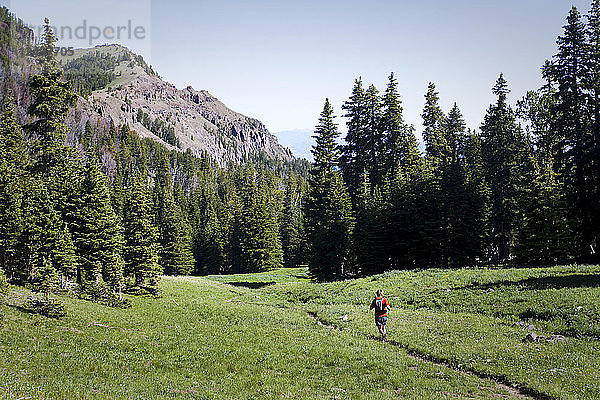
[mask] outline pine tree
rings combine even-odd
[[[226,248],[228,243],[229,229],[228,231],[229,221],[221,217],[223,213],[220,199],[217,194],[218,183],[213,173],[203,172],[200,176],[198,185],[191,197],[191,208],[190,212],[193,232],[193,250],[195,261],[194,273],[199,274],[218,274],[226,272]]]
[[[559,174],[559,179],[564,182],[572,206],[571,213],[573,232],[578,233],[577,246],[580,257],[589,258],[590,246],[594,245],[595,228],[592,223],[595,211],[591,201],[593,196],[593,185],[588,184],[597,178],[592,178],[593,138],[590,128],[591,124],[589,116],[594,113],[590,108],[589,93],[585,91],[588,78],[588,61],[589,47],[586,41],[586,30],[580,14],[574,6],[568,16],[563,35],[557,39],[558,51],[551,63],[547,63],[543,71],[543,75],[555,89],[554,93],[555,101],[552,111],[555,117],[552,122],[552,132],[555,136],[554,161],[556,170]]]
[[[159,277],[163,272],[158,263],[158,229],[153,225],[151,213],[152,209],[144,176],[139,172],[132,180],[124,207],[124,224],[125,242],[123,254],[125,265],[125,276],[135,278],[135,285],[139,287],[146,287],[152,291],[156,289]]]
[[[443,208],[441,214],[447,228],[444,238],[445,244],[442,261],[444,265],[455,267],[474,264],[474,252],[472,235],[478,228],[475,224],[479,222],[473,219],[473,210],[471,206],[477,193],[472,191],[468,184],[465,157],[466,144],[468,140],[465,123],[456,102],[448,115],[444,125],[445,138],[444,140],[447,146],[446,163],[443,168],[442,188],[443,196],[440,202]]]
[[[554,170],[556,156],[555,151],[557,145],[556,136],[552,130],[556,116],[553,111],[556,106],[555,92],[549,86],[538,91],[529,92],[518,104],[518,114],[526,123],[527,131],[535,147],[535,178],[525,188],[525,201],[521,217],[522,221],[517,231],[515,249],[515,262],[524,265],[533,265],[562,263],[572,261],[577,255],[577,246],[574,240],[575,236],[570,222],[571,208],[569,204],[565,183]]]
[[[362,140],[359,144],[358,149],[365,159],[364,165],[364,169],[358,171],[362,180],[362,174],[365,170],[369,175],[374,188],[380,186],[386,173],[385,163],[383,159],[385,152],[385,140],[384,133],[382,129],[382,113],[380,97],[377,88],[371,84],[365,93],[365,112],[366,120],[365,129]]]
[[[162,226],[164,229],[160,238],[161,249],[159,262],[167,275],[188,275],[192,273],[195,262],[192,249],[191,229],[180,209],[174,202],[167,200],[165,203],[166,217]]]
[[[309,195],[306,204],[306,224],[310,248],[309,271],[315,279],[328,281],[341,278],[347,275],[351,267],[349,258],[352,232],[354,223],[353,219],[350,199],[341,176],[337,169],[339,158],[336,138],[339,134],[336,125],[333,120],[333,110],[327,98],[315,132],[315,139],[316,143],[313,147],[314,163],[311,172]]]
[[[71,236],[59,214],[52,206],[47,188],[39,181],[31,180],[27,195],[23,200],[22,206],[24,226],[18,245],[19,257],[19,266],[16,270],[14,278],[19,282],[31,281],[40,291],[45,293],[46,297],[59,286],[61,281],[58,274],[62,275],[62,281],[75,272],[77,267],[74,247]]]
[[[418,147],[417,140],[414,134],[414,128],[405,124],[402,114],[403,112],[402,104],[397,88],[398,84],[392,72],[389,77],[388,85],[382,99],[382,112],[381,125],[382,133],[385,138],[385,142],[384,151],[382,157],[385,166],[384,175],[388,176],[392,179],[403,169],[407,170],[416,168],[418,169],[421,162]]]
[[[34,153],[34,170],[44,178],[48,178],[62,169],[72,156],[71,149],[64,144],[68,128],[64,122],[69,108],[75,103],[77,96],[71,89],[70,84],[62,81],[62,71],[54,57],[54,45],[57,40],[46,18],[44,26],[40,56],[42,61],[42,74],[32,76],[28,84],[33,100],[29,108],[29,114],[35,119],[26,128],[34,140],[32,144]]]
[[[438,92],[435,91],[436,87],[433,83],[429,83],[428,91],[425,97],[426,101],[424,109],[422,114],[424,130],[423,133],[423,138],[425,145],[426,155],[433,160],[443,160],[446,147],[445,138],[443,131],[445,120],[445,116],[439,105],[439,97]]]
[[[108,283],[114,293],[121,293],[123,278],[123,260],[121,255],[123,238],[122,237],[122,229],[112,208],[107,178],[101,171],[96,159],[88,159],[81,187],[80,197],[78,198],[74,220],[72,224],[74,241],[76,246],[80,264],[79,279],[83,285]]]
[[[367,129],[367,101],[365,91],[362,84],[362,79],[359,77],[355,82],[350,99],[343,104],[342,109],[347,113],[343,116],[348,119],[347,124],[347,133],[345,139],[345,144],[341,147],[340,162],[340,168],[350,192],[354,196],[359,188],[362,171],[367,168],[366,159],[364,149],[360,147],[365,141],[364,137]]]
[[[258,175],[254,168],[245,168],[242,172],[243,180],[238,188],[239,207],[237,228],[239,229],[238,237],[242,263],[240,269],[245,272],[261,272],[283,267],[283,257],[281,243],[279,235],[278,213],[268,193],[270,189],[267,185],[262,184],[266,179]]]
[[[425,143],[426,159],[426,165],[423,171],[423,176],[419,178],[420,196],[419,206],[422,216],[418,223],[422,225],[418,231],[423,236],[415,245],[419,247],[430,248],[429,252],[421,250],[417,250],[418,257],[413,261],[419,264],[427,263],[433,266],[447,266],[449,262],[450,239],[452,235],[453,214],[456,210],[452,208],[456,200],[455,193],[448,193],[458,188],[449,183],[456,168],[452,168],[452,152],[450,140],[450,127],[452,123],[444,114],[439,105],[439,97],[434,84],[430,83],[425,97],[426,101],[422,115],[424,128],[423,137]],[[451,182],[455,185],[460,182]]]
[[[59,277],[60,288],[65,289],[68,282],[76,276],[78,264],[75,246],[70,232],[67,227],[67,224],[61,220],[57,213],[51,215],[54,220],[51,224],[52,229],[48,231],[51,249],[50,252],[51,256],[50,261]]]
[[[530,174],[532,169],[528,143],[520,127],[516,122],[516,117],[513,111],[506,101],[509,91],[506,81],[501,74],[493,90],[498,97],[497,103],[490,106],[484,119],[481,129],[482,152],[486,179],[489,185],[491,206],[490,225],[493,234],[491,238],[493,262],[505,263],[511,258],[515,232],[517,227],[523,191],[527,184],[532,178]]]
[[[485,177],[485,170],[480,136],[473,132],[468,131],[465,145],[465,156],[466,188],[468,195],[467,208],[464,221],[466,231],[469,232],[469,238],[464,244],[464,254],[470,257],[466,264],[486,263],[490,258],[489,251],[489,243],[490,193],[490,189]]]

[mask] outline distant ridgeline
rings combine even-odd
[[[5,274],[11,283],[27,285],[47,296],[44,304],[36,300],[36,307],[45,310],[52,292],[77,286],[81,296],[116,306],[126,305],[120,293],[157,293],[158,278],[163,274],[199,274],[261,271],[304,263],[305,246],[302,208],[309,163],[295,159],[275,142],[260,122],[233,112],[205,92],[180,91],[162,81],[142,62],[120,46],[108,46],[109,53],[92,51],[60,61],[54,58],[55,39],[51,30],[46,30],[39,46],[34,47],[30,30],[2,7],[2,68],[0,141],[0,275]],[[189,133],[197,138],[186,137],[187,118],[197,119],[208,129]],[[210,152],[225,140],[236,145],[239,152]],[[183,115],[173,113],[170,104],[162,104],[163,97],[174,101]],[[226,139],[211,136],[209,130],[222,133]],[[195,144],[207,145],[205,149],[195,148]]]

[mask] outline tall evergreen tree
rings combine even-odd
[[[218,185],[216,178],[212,173],[202,173],[199,184],[191,198],[191,207],[193,235],[193,250],[195,258],[195,274],[218,274],[226,272],[226,252],[229,241],[229,220],[222,216],[222,207],[220,199],[217,193]]]
[[[434,83],[429,83],[428,90],[426,96],[426,103],[422,114],[424,130],[422,135],[425,145],[426,155],[433,160],[444,160],[446,145],[444,141],[445,137],[443,131],[445,120],[445,116],[439,105],[439,96]]]
[[[389,264],[387,247],[389,244],[385,237],[387,225],[387,214],[388,208],[383,196],[379,187],[372,188],[368,175],[365,171],[363,175],[362,183],[358,195],[356,205],[356,222],[353,234],[354,244],[353,249],[356,259],[357,266],[361,274],[366,275],[380,273],[389,268]]]
[[[310,179],[310,189],[306,205],[306,224],[310,249],[309,269],[312,276],[319,280],[330,280],[339,279],[347,275],[351,266],[349,258],[352,232],[354,223],[352,213],[350,198],[337,167],[339,162],[339,154],[336,138],[340,135],[334,122],[333,110],[327,98],[314,135],[316,143],[313,149],[314,161]]]
[[[345,144],[341,147],[340,160],[340,168],[350,193],[355,196],[359,187],[362,172],[367,168],[367,164],[366,156],[362,147],[365,140],[364,136],[367,129],[367,101],[361,78],[360,77],[355,81],[350,98],[342,105],[342,109],[347,113],[343,116],[347,118],[347,133],[345,139]]]
[[[383,158],[385,153],[385,140],[384,133],[382,129],[382,115],[381,102],[378,90],[374,85],[370,85],[365,94],[365,104],[366,124],[362,142],[359,146],[359,150],[365,159],[364,169],[360,171],[362,181],[362,174],[365,170],[369,174],[372,184],[376,187],[380,186],[386,173],[385,163]]]
[[[481,140],[480,136],[470,130],[467,134],[465,145],[465,157],[466,185],[468,196],[467,208],[464,221],[465,229],[469,234],[469,238],[464,244],[464,254],[469,257],[468,264],[482,263],[487,262],[490,258],[489,245],[490,191],[489,185],[486,179]]]
[[[26,128],[34,140],[32,143],[34,152],[34,170],[43,177],[47,178],[58,173],[65,168],[72,154],[71,149],[64,144],[68,129],[64,121],[69,108],[75,103],[77,96],[72,90],[69,83],[62,81],[62,71],[54,57],[54,47],[57,40],[49,23],[48,19],[45,20],[41,49],[42,73],[31,77],[28,84],[33,100],[29,108],[29,113],[34,120]]]
[[[515,262],[524,265],[554,265],[570,261],[573,256],[573,233],[570,229],[567,210],[567,200],[561,185],[552,169],[551,162],[540,165],[540,170],[536,175],[536,179],[526,187],[525,201],[522,213],[522,221],[516,229]]]
[[[498,98],[497,102],[489,107],[481,127],[482,152],[484,163],[485,175],[491,191],[491,208],[490,225],[492,233],[491,239],[493,262],[505,263],[511,259],[520,208],[523,191],[527,184],[532,167],[527,140],[516,120],[515,114],[506,101],[509,90],[506,81],[501,73],[492,91]]]
[[[57,288],[61,281],[59,277],[62,273],[64,283],[66,276],[73,275],[77,268],[75,250],[71,236],[58,212],[53,208],[50,196],[47,189],[42,182],[32,179],[29,183],[29,190],[22,203],[22,207],[24,226],[18,245],[19,265],[15,272],[14,278],[18,281],[30,281],[47,294]]]
[[[242,184],[238,187],[239,209],[237,216],[238,220],[237,226],[239,230],[238,237],[242,264],[239,268],[244,272],[260,272],[283,267],[283,257],[281,243],[279,235],[278,214],[274,204],[268,193],[271,188],[264,184],[266,177],[260,177],[253,167],[243,171]]]
[[[585,25],[578,10],[573,6],[568,16],[563,35],[558,38],[558,52],[551,63],[547,63],[543,71],[544,76],[555,88],[554,94],[555,102],[552,111],[555,115],[551,132],[556,135],[554,153],[555,168],[569,195],[569,201],[572,206],[571,215],[574,232],[578,234],[577,247],[581,257],[590,255],[590,246],[595,245],[595,228],[592,223],[595,207],[591,202],[593,195],[592,174],[593,138],[591,132],[589,93],[585,90],[589,75],[588,66],[588,48]]]
[[[108,283],[114,293],[120,293],[122,289],[124,262],[121,255],[123,242],[122,229],[112,208],[107,178],[100,170],[98,163],[95,159],[89,158],[87,163],[76,208],[77,210],[72,224],[74,241],[76,246],[80,264],[79,279],[83,285]]]
[[[151,290],[156,288],[159,276],[163,273],[158,263],[158,232],[152,221],[152,209],[144,176],[139,172],[134,178],[131,183],[124,208],[124,222],[125,242],[123,256],[125,264],[125,275],[135,279],[135,285],[141,287],[148,286]]]
[[[392,72],[389,77],[388,85],[382,99],[382,112],[381,127],[385,142],[383,154],[385,168],[384,173],[393,179],[400,169],[410,169],[416,167],[420,162],[420,158],[417,140],[415,136],[413,127],[406,125],[402,117],[403,110],[402,103],[397,89],[398,85],[397,81]]]

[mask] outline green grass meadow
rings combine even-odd
[[[30,293],[23,288],[12,288],[0,324],[0,397],[8,399],[161,399],[482,399],[525,398],[600,399],[600,300],[599,296],[600,267],[568,266],[549,268],[432,270],[394,272],[367,278],[324,284],[311,283],[304,268],[285,269],[259,274],[203,277],[165,277],[161,283],[161,298],[131,297],[132,308],[120,310],[66,296],[62,297],[68,316],[58,320],[23,312],[16,308]],[[374,291],[382,287],[393,308],[388,325],[388,343],[378,341],[371,311],[367,310]],[[565,342],[522,342],[530,328],[514,324],[521,321],[532,324],[537,335],[565,335]],[[522,395],[497,382],[521,388]]]

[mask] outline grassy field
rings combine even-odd
[[[542,269],[442,270],[395,272],[368,278],[328,284],[311,284],[304,269],[284,269],[262,274],[163,279],[161,298],[131,297],[133,307],[124,311],[64,296],[67,316],[59,321],[21,312],[15,307],[5,307],[0,329],[0,397],[11,399],[173,398],[206,399],[396,399],[523,398],[600,399],[599,291],[600,267],[568,266]],[[382,288],[392,304],[387,344],[376,340],[376,332],[368,306],[376,288]],[[530,330],[540,335],[565,335],[565,341],[522,342]],[[29,294],[25,289],[12,288],[8,303],[17,304]]]

